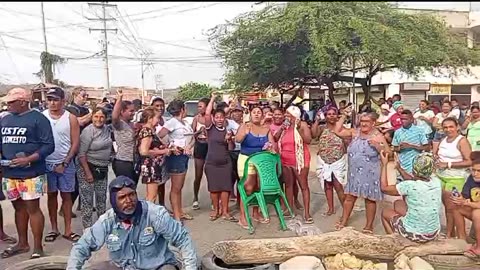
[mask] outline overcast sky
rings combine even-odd
[[[173,88],[190,81],[203,82],[219,86],[224,72],[218,60],[213,58],[211,47],[205,34],[208,29],[232,19],[242,13],[262,8],[265,4],[257,5],[253,2],[181,2],[121,3],[109,2],[117,5],[119,9],[107,8],[107,16],[117,20],[108,22],[108,28],[118,28],[118,33],[109,32],[110,82],[112,86],[126,86],[141,87],[141,73],[140,60],[141,52],[151,51],[150,59],[154,59],[154,66],[145,71],[145,88],[154,89],[156,85],[155,80],[156,75],[161,75],[162,87]],[[99,31],[89,33],[89,28],[103,28],[101,21],[90,21],[86,19],[102,16],[101,7],[89,7],[86,2],[55,3],[47,1],[44,5],[46,20],[48,51],[71,59],[59,68],[56,77],[72,85],[105,86],[105,73],[103,59],[93,56],[102,50],[102,46],[99,42],[104,35]],[[36,83],[40,80],[32,74],[39,71],[39,55],[44,49],[40,3],[17,3],[1,2],[0,10],[0,82],[8,84],[15,83]],[[469,2],[400,2],[400,6],[419,8],[469,10]],[[472,10],[480,10],[480,3],[472,3]],[[77,58],[88,58],[83,60]]]

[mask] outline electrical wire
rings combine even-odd
[[[24,81],[22,75],[21,75],[17,66],[10,53],[2,35],[0,35],[0,40],[10,61],[14,69],[14,71],[16,75],[18,80],[23,81]]]

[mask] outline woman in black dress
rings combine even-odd
[[[221,216],[226,220],[234,222],[239,222],[236,218],[230,215],[228,205],[230,193],[232,192],[232,166],[229,151],[234,149],[233,134],[226,131],[226,120],[224,110],[214,110],[212,118],[212,110],[215,99],[215,95],[213,92],[211,99],[207,107],[205,117],[205,124],[207,131],[208,149],[205,166],[205,173],[207,178],[208,188],[212,201],[213,209],[210,215],[210,220],[213,221],[217,219]],[[220,201],[221,203],[221,211],[220,208]]]

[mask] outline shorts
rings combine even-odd
[[[64,173],[60,174],[53,171],[55,165],[51,164],[46,165],[47,169],[47,173],[48,191],[50,193],[59,191],[63,193],[72,193],[75,191],[75,187],[76,177],[75,179],[76,172],[76,168],[74,162],[70,162],[68,166],[64,168]]]
[[[426,243],[435,240],[438,236],[440,232],[440,230],[438,230],[432,233],[422,234],[407,232],[405,228],[402,220],[402,216],[398,215],[396,216],[395,216],[390,220],[390,224],[395,232],[399,233],[400,235],[409,240],[418,243]]]
[[[193,156],[196,160],[197,159],[205,160],[208,152],[208,145],[207,143],[203,143],[195,142],[194,147]]]
[[[25,200],[25,201],[38,199],[46,193],[47,187],[46,175],[41,175],[35,177],[24,179],[2,178],[2,188],[5,192],[7,196],[8,200],[13,201],[20,199]]]
[[[454,186],[460,193],[463,189],[463,187],[466,181],[464,177],[441,177],[437,175],[436,175],[441,182],[442,188],[442,190],[451,192],[453,189]]]
[[[446,137],[446,134],[442,132],[435,132],[435,134],[433,138],[433,142],[439,142]]]
[[[240,180],[244,176],[245,164],[248,158],[249,157],[243,154],[239,154],[238,159],[237,170]],[[249,162],[247,171],[248,175],[256,175],[257,173],[254,164],[250,163]]]
[[[188,167],[188,163],[189,157],[186,155],[172,155],[166,157],[166,168],[168,173],[171,174],[182,174],[187,172]]]

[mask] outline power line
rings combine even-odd
[[[14,68],[14,70],[18,80],[23,81],[24,81],[23,78],[20,73],[17,66],[10,53],[7,46],[6,46],[5,42],[3,38],[4,37],[0,35],[0,40],[10,61]]]
[[[97,29],[89,28],[89,32],[96,31],[102,31],[104,34],[103,40],[104,50],[105,69],[106,81],[106,91],[110,91],[109,65],[108,60],[108,31],[112,31],[116,33],[118,29],[111,29],[107,28],[107,21],[110,20],[114,20],[114,19],[106,17],[106,8],[109,7],[116,7],[118,6],[113,4],[109,4],[105,1],[100,4],[98,3],[88,3],[89,6],[101,6],[102,8],[103,17],[102,18],[98,18],[90,19],[88,20],[98,20],[103,22],[103,29]]]
[[[210,52],[210,50],[193,47],[185,45],[177,44],[169,42],[163,41],[154,40],[145,38],[139,38],[139,39],[154,43],[156,43],[170,46],[182,48],[194,50],[208,52]]]

